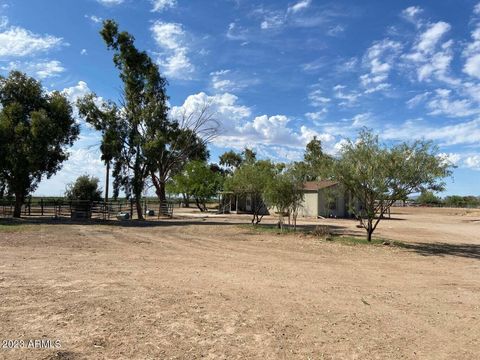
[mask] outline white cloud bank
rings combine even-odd
[[[30,31],[20,27],[15,27],[13,26],[0,33],[0,58],[4,58],[21,57],[33,55],[50,50],[59,46],[63,43],[63,39],[61,38],[50,35],[43,35],[35,34]]]
[[[186,40],[186,33],[181,24],[157,21],[150,27],[154,39],[162,51],[159,57],[158,62],[166,75],[174,78],[187,79],[191,78],[191,76],[195,69],[189,58],[189,51]]]

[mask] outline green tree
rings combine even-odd
[[[180,172],[189,161],[198,161],[205,162],[209,157],[209,153],[207,149],[207,144],[215,135],[217,127],[216,122],[208,111],[208,104],[201,111],[194,111],[188,114],[182,114],[180,119],[172,119],[162,136],[157,136],[155,140],[149,142],[147,154],[151,162],[150,175],[158,197],[161,203],[166,202],[166,185],[170,179]]]
[[[73,145],[79,134],[79,128],[72,115],[72,108],[68,100],[59,92],[46,93],[39,82],[18,71],[12,71],[7,78],[0,77],[0,176],[3,180],[4,185],[15,195],[14,217],[21,217],[21,207],[26,196],[35,190],[43,177],[49,178],[59,170],[62,164],[68,157],[67,148]]]
[[[65,197],[70,200],[98,201],[103,200],[101,195],[102,191],[99,187],[99,179],[95,177],[91,177],[87,175],[82,175],[77,178],[74,183],[69,184],[65,192]]]
[[[101,153],[101,158],[104,162],[106,166],[105,183],[105,194],[104,201],[108,203],[109,191],[109,184],[110,166],[112,162],[121,157],[123,142],[123,134],[127,133],[126,129],[122,128],[126,125],[122,120],[121,113],[115,103],[102,101],[99,105],[99,98],[93,93],[85,96],[77,101],[77,105],[80,115],[84,117],[87,123],[91,124],[96,130],[102,132],[102,139],[100,147]],[[114,197],[118,197],[118,186]]]
[[[276,168],[269,160],[260,160],[258,161],[251,161],[243,163],[234,173],[233,175],[225,180],[225,189],[234,192],[238,195],[252,197],[252,207],[253,217],[251,222],[255,225],[259,223],[263,217],[261,212],[265,205],[263,201],[263,197],[268,187],[271,180],[276,174]]]
[[[200,161],[190,161],[181,172],[172,178],[172,192],[183,194],[184,198],[188,197],[192,197],[200,211],[207,211],[206,202],[216,195],[221,188],[223,180],[222,175],[218,172],[214,172],[211,167],[204,162]]]
[[[233,171],[239,167],[243,162],[243,158],[241,154],[239,154],[232,150],[231,150],[222,154],[219,158],[219,162],[220,166],[222,166],[226,168],[229,173],[233,173]]]
[[[321,142],[315,135],[314,137],[306,146],[303,162],[304,170],[306,181],[311,181],[323,179],[328,179],[332,177],[333,162],[334,162],[333,158],[324,152]]]
[[[480,197],[470,196],[466,196],[450,195],[452,196],[447,196],[444,201],[445,206],[450,207],[479,207],[480,205]]]
[[[244,163],[245,162],[252,163],[256,161],[256,153],[251,149],[246,147],[242,153]]]
[[[127,32],[119,32],[117,24],[111,20],[106,20],[100,33],[108,48],[114,51],[113,62],[120,72],[120,78],[123,82],[122,97],[122,113],[120,130],[117,134],[122,145],[121,152],[116,156],[113,174],[115,178],[114,189],[116,194],[121,187],[128,198],[133,196],[136,206],[138,219],[144,219],[141,204],[141,198],[145,185],[146,180],[150,173],[152,164],[146,154],[153,146],[152,144],[160,142],[169,125],[167,117],[168,108],[165,88],[167,82],[160,74],[157,66],[144,51],[139,51],[134,45],[134,37]]]
[[[302,205],[304,195],[302,187],[303,183],[302,178],[303,173],[298,173],[298,169],[293,166],[284,171],[279,172],[272,178],[271,178],[263,194],[265,201],[269,206],[275,208],[279,216],[279,224],[282,231],[283,231],[283,223],[284,216],[288,216],[289,222],[292,215],[294,228],[296,231],[296,222],[299,210]]]
[[[371,242],[372,235],[383,216],[396,200],[403,199],[411,194],[426,191],[441,191],[444,187],[443,179],[451,174],[451,165],[438,156],[438,148],[430,142],[416,141],[410,144],[403,143],[390,148],[379,143],[378,136],[373,135],[371,131],[365,129],[360,132],[356,141],[347,141],[340,151],[340,157],[335,166],[336,179],[360,202],[362,209],[359,211],[352,207],[361,223],[367,232],[367,239]]]
[[[442,199],[434,194],[432,191],[424,190],[416,200],[417,203],[423,205],[437,206],[442,204]]]
[[[108,48],[114,51],[114,63],[120,71],[120,77],[123,83],[122,123],[118,134],[123,145],[120,154],[115,158],[114,165],[115,189],[121,186],[129,197],[131,193],[135,200],[139,220],[143,218],[140,199],[148,177],[150,178],[160,202],[160,208],[166,200],[165,187],[169,179],[181,170],[189,160],[205,160],[209,157],[206,145],[216,134],[218,125],[209,109],[209,104],[204,104],[200,108],[188,113],[186,111],[175,114],[174,118],[169,118],[166,91],[167,80],[160,74],[158,67],[144,51],[139,51],[134,45],[134,37],[126,32],[119,32],[117,24],[110,19],[104,22],[101,34]]]

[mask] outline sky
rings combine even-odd
[[[167,0],[43,0],[0,0],[0,74],[5,75],[12,69],[21,70],[40,80],[47,91],[61,90],[72,102],[91,91],[103,99],[120,100],[122,84],[109,52],[99,34],[104,19],[115,19],[121,29],[134,34],[137,47],[148,52],[169,82],[167,90],[172,114],[195,111],[207,103],[220,126],[218,135],[209,146],[212,162],[217,161],[220,154],[229,149],[241,151],[245,147],[252,147],[260,158],[270,158],[276,161],[291,161],[301,159],[306,144],[316,135],[328,153],[336,155],[345,139],[353,139],[363,127],[372,128],[386,144],[423,139],[435,142],[443,156],[457,166],[444,194],[480,194],[480,2],[467,0],[382,1],[378,0],[349,1],[291,0],[211,0],[207,1]],[[81,128],[80,138],[70,150],[70,158],[56,175],[41,182],[36,195],[62,195],[66,185],[82,174],[96,175],[103,183],[104,169],[99,152],[100,135],[78,118]]]

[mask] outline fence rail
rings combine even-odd
[[[22,206],[21,215],[27,217],[43,217],[58,218],[62,217],[102,219],[104,220],[115,219],[118,214],[128,212],[130,219],[135,218],[137,213],[136,203],[132,200],[122,200],[105,202],[101,201],[96,202],[76,200],[71,200],[55,198],[34,198],[26,201]],[[158,200],[145,199],[141,201],[143,211],[146,217],[161,216],[173,216],[173,208],[181,206],[177,201],[176,203],[170,202],[164,203],[161,207]],[[13,216],[14,211],[15,201],[7,199],[0,199],[0,217],[7,218]]]

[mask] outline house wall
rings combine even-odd
[[[299,215],[305,217],[317,217],[319,208],[318,207],[318,199],[319,199],[317,191],[311,191],[309,192],[305,192],[303,201],[302,206],[299,211]]]
[[[345,192],[340,189],[336,186],[318,190],[319,206],[319,215],[323,217],[348,217],[348,206],[347,201],[345,197]],[[331,208],[329,205],[329,201],[335,204]]]

